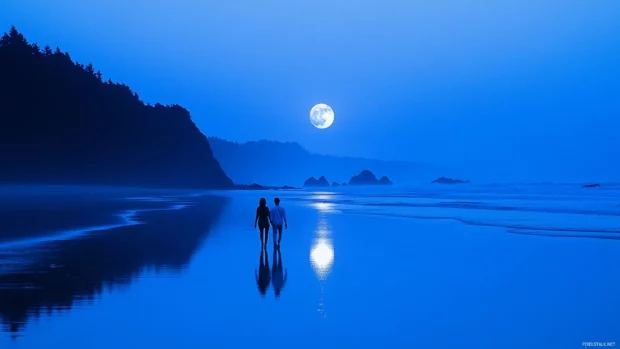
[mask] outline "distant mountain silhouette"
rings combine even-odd
[[[296,186],[301,185],[311,174],[323,174],[332,181],[347,182],[353,173],[358,173],[364,169],[387,174],[398,184],[425,182],[444,173],[446,169],[435,165],[406,162],[387,161],[313,154],[297,143],[291,142],[287,143],[262,140],[243,143],[233,142],[214,137],[209,137],[210,144],[216,157],[224,170],[236,183],[260,183],[264,185],[278,185],[288,184]]]
[[[349,185],[390,185],[393,183],[384,175],[379,181],[374,174],[369,170],[363,170],[358,174],[353,176],[349,181]]]
[[[312,177],[308,178],[304,183],[304,187],[329,187],[330,185],[328,181],[325,176],[321,176],[318,180],[316,178]]]
[[[445,184],[455,184],[470,183],[470,181],[468,180],[464,180],[449,178],[445,177],[441,177],[432,181],[432,183]]]
[[[0,182],[134,185],[147,187],[208,188],[227,188],[233,185],[214,157],[208,141],[191,119],[189,112],[181,106],[147,105],[125,84],[102,80],[102,74],[92,66],[73,62],[68,53],[46,46],[42,49],[36,44],[30,44],[13,26],[0,40],[0,147]]]
[[[249,185],[241,184],[235,185],[235,189],[238,190],[288,190],[299,189],[294,187],[286,185],[284,186],[265,186],[255,183],[253,183]]]

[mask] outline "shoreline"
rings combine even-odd
[[[190,204],[184,195],[168,196],[147,196],[145,192],[137,193],[132,193],[100,195],[96,193],[86,196],[82,193],[48,192],[16,197],[0,196],[0,251],[11,249],[28,247],[43,243],[73,239],[94,232],[103,231],[142,224],[141,215],[148,212],[178,210],[185,208]],[[138,196],[128,194],[143,194]]]
[[[210,188],[206,187],[199,187],[193,188],[181,187],[177,188],[171,187],[145,187],[125,185],[101,184],[64,184],[60,183],[56,184],[42,183],[0,183],[0,198],[3,196],[19,190],[26,190],[36,188],[52,190],[57,189],[62,189],[66,190],[71,189],[85,189],[97,191],[108,191],[112,189],[113,192],[126,191],[166,192],[185,192],[208,191],[226,191],[249,190],[301,190],[305,188],[286,185],[280,186],[268,186],[255,183],[249,184],[235,184],[231,187],[223,188],[214,187]]]

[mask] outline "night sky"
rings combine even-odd
[[[206,1],[200,0],[159,1],[155,0],[110,1],[106,0],[3,0],[0,12],[0,29],[7,32],[12,24],[32,42],[57,46],[82,63],[92,62],[108,78],[128,84],[145,102],[178,103],[189,109],[195,122],[205,134],[236,141],[265,139],[297,142],[316,153],[428,162],[453,166],[500,180],[620,180],[620,1],[493,0],[475,1],[449,0],[420,1],[364,0],[263,1],[249,0]],[[309,109],[318,102],[331,105],[337,118],[331,128],[320,130],[309,124]]]

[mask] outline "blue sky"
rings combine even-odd
[[[462,168],[473,176],[511,180],[620,180],[620,6],[617,0],[577,1],[536,0],[338,1],[257,1],[253,0],[201,1],[4,0],[0,14],[0,23],[5,31],[13,24],[33,42],[58,46],[83,63],[91,62],[109,78],[129,84],[146,102],[177,103],[187,107],[203,133],[237,141],[264,139],[298,142],[317,153],[440,163]],[[315,130],[307,119],[311,106],[325,102],[333,108],[337,117],[331,129]]]

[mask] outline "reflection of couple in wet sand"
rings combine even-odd
[[[266,249],[261,248],[260,257],[260,262],[258,271],[255,270],[256,281],[260,292],[263,296],[267,294],[266,293],[270,283],[271,283],[274,289],[276,298],[280,296],[281,291],[285,284],[287,279],[287,271],[283,268],[281,252],[279,247],[274,249],[273,261],[274,259],[274,264],[271,270],[270,269],[268,255]]]

